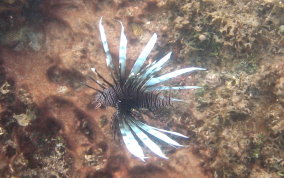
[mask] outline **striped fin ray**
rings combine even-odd
[[[104,78],[101,74],[97,72],[96,68],[91,68],[91,71],[96,74],[99,78],[103,80],[103,82],[105,82],[107,84],[112,87],[113,85]]]
[[[139,75],[137,80],[140,82],[137,84],[137,87],[141,86],[142,88],[143,86],[147,80],[148,80],[154,77],[154,74],[159,71],[162,67],[162,65],[166,63],[170,58],[172,52],[169,52],[169,53],[157,62],[158,61],[155,61],[150,65],[145,68],[141,73],[141,75],[140,77]]]
[[[91,76],[88,76],[88,78],[89,78],[103,89],[106,89],[105,85],[103,84],[105,83],[103,83],[98,80],[97,80]]]
[[[168,159],[161,150],[159,146],[154,143],[142,130],[134,124],[135,123],[131,121],[127,123],[129,124],[129,125],[132,130],[137,136],[144,144],[145,145],[154,153],[162,158],[167,159]]]
[[[195,71],[203,70],[207,70],[205,68],[191,67],[189,68],[185,68],[174,71],[163,75],[155,78],[152,78],[146,82],[145,86],[150,86],[163,82],[172,78],[176,77],[185,73],[191,73]]]
[[[106,63],[108,68],[110,69],[111,73],[115,80],[117,80],[118,77],[116,71],[111,55],[109,49],[107,41],[105,32],[104,28],[102,24],[102,17],[100,18],[99,27],[100,35],[104,50],[106,54]]]
[[[119,21],[121,25],[121,35],[120,40],[119,57],[119,63],[120,75],[121,79],[125,80],[126,63],[126,59],[127,43],[127,39],[124,33],[124,27],[121,21]]]
[[[189,89],[196,89],[201,88],[203,87],[193,86],[177,86],[173,87],[169,86],[158,86],[156,87],[151,87],[146,89],[146,91],[155,91],[170,90],[174,90]]]
[[[176,102],[185,102],[185,101],[180,99],[174,98],[171,97],[170,100]]]
[[[154,73],[160,70],[162,66],[163,65],[169,60],[172,53],[173,52],[169,52],[169,53],[157,62],[153,63],[152,64],[141,77],[142,78],[144,78],[149,75]]]
[[[135,156],[139,158],[143,161],[146,161],[143,159],[145,159],[143,151],[139,144],[136,140],[130,129],[130,128],[126,123],[124,119],[125,118],[120,118],[119,122],[119,126],[122,137],[127,149],[131,153]]]
[[[152,129],[156,129],[155,130],[167,133],[178,136],[185,138],[189,138],[189,137],[184,135],[177,132],[169,131],[162,129],[157,128],[150,126],[148,127],[151,127]]]
[[[134,75],[138,73],[142,67],[149,54],[154,46],[156,42],[157,38],[157,34],[155,32],[153,35],[140,54],[138,58],[133,66],[131,70],[130,75]]]
[[[186,101],[181,99],[175,98],[169,96],[169,98],[170,102],[174,101],[175,102],[183,102],[188,103]],[[160,98],[162,99],[167,97],[163,96],[159,96],[159,98]]]
[[[173,146],[181,147],[184,146],[180,144],[175,141],[166,135],[155,129],[155,128],[141,122],[141,121],[136,120],[132,121],[134,122],[141,128],[146,132],[155,137]]]

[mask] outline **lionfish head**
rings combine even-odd
[[[126,71],[126,51],[127,41],[122,23],[119,21],[122,27],[120,40],[119,55],[119,63],[118,67],[115,66],[109,50],[104,28],[102,24],[102,17],[99,23],[99,30],[104,50],[106,54],[106,63],[111,75],[113,82],[108,81],[93,68],[91,69],[100,80],[90,78],[99,85],[103,89],[99,90],[94,88],[98,92],[94,100],[96,107],[102,106],[111,106],[116,108],[117,110],[112,119],[112,128],[115,133],[118,132],[124,142],[126,147],[130,153],[144,161],[145,156],[140,144],[144,144],[147,148],[160,157],[167,159],[167,158],[160,148],[152,139],[160,140],[174,147],[183,147],[167,135],[173,135],[185,138],[189,138],[188,137],[179,133],[156,128],[148,125],[142,121],[141,117],[139,117],[139,109],[143,108],[152,111],[172,104],[172,102],[183,101],[169,96],[163,96],[161,93],[168,90],[195,89],[200,87],[194,86],[164,86],[159,84],[186,73],[188,74],[197,71],[207,69],[196,67],[190,67],[177,70],[166,74],[160,75],[158,73],[162,68],[163,65],[170,59],[171,53],[170,52],[162,58],[151,63],[145,66],[144,64],[157,39],[157,35],[153,33],[153,35],[140,54],[130,71]]]

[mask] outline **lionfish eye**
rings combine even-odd
[[[111,106],[117,109],[113,116],[112,127],[114,133],[120,133],[127,149],[130,153],[144,161],[145,157],[141,144],[145,145],[150,150],[159,157],[168,159],[162,151],[158,144],[153,141],[154,138],[175,147],[181,147],[183,146],[168,136],[171,135],[187,138],[188,137],[179,133],[161,129],[150,126],[143,122],[143,118],[136,116],[140,108],[147,109],[151,111],[169,105],[173,102],[178,102],[183,101],[167,96],[163,96],[159,93],[170,90],[195,89],[200,88],[196,86],[167,86],[159,85],[166,81],[186,73],[190,73],[207,69],[196,67],[190,67],[177,70],[163,75],[159,75],[159,72],[164,64],[170,59],[171,52],[166,55],[161,59],[150,62],[146,61],[148,56],[155,44],[157,39],[157,34],[153,35],[140,54],[133,66],[129,71],[126,71],[126,55],[127,39],[124,33],[124,28],[121,22],[121,34],[119,52],[118,67],[115,66],[111,55],[109,49],[104,28],[102,24],[102,19],[101,17],[99,24],[100,35],[105,53],[106,53],[106,63],[113,81],[114,83],[108,81],[94,68],[91,69],[100,80],[91,79],[102,88],[96,96],[94,101],[96,109],[101,106]]]

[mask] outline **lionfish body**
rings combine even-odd
[[[161,96],[160,92],[166,90],[191,89],[200,88],[196,86],[156,86],[165,81],[185,73],[189,73],[200,70],[206,70],[203,68],[193,67],[181,69],[159,76],[158,73],[162,67],[170,58],[171,52],[169,53],[161,59],[145,66],[144,64],[156,41],[158,35],[154,34],[141,53],[129,72],[126,71],[126,51],[127,41],[122,23],[120,22],[122,28],[120,41],[119,58],[119,66],[115,68],[108,46],[104,29],[102,25],[102,19],[101,17],[99,25],[100,34],[106,56],[106,62],[111,74],[114,84],[110,83],[93,68],[92,70],[103,82],[93,79],[103,90],[98,90],[95,100],[98,106],[102,105],[115,107],[117,110],[113,117],[112,128],[114,132],[118,131],[122,137],[128,151],[137,157],[144,161],[145,157],[142,149],[140,145],[143,144],[147,147],[154,153],[160,157],[167,159],[167,158],[160,148],[151,138],[155,138],[175,147],[181,147],[181,145],[169,137],[167,134],[188,138],[188,137],[176,132],[173,132],[153,127],[146,124],[137,115],[141,116],[138,110],[144,108],[148,109],[152,111],[163,107],[169,105],[173,102],[182,100],[175,99],[168,96]]]

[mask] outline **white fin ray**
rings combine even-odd
[[[132,121],[134,122],[141,128],[148,133],[161,140],[173,146],[176,146],[180,147],[184,146],[180,144],[175,141],[166,135],[156,130],[152,127],[139,121],[135,120],[136,121]]]
[[[110,70],[110,71],[115,78],[116,80],[117,78],[116,70],[110,53],[110,51],[108,45],[106,36],[104,28],[102,24],[102,17],[100,18],[99,27],[100,35],[104,50],[106,54],[106,62],[107,66]]]
[[[150,128],[163,132],[178,136],[185,138],[189,138],[189,137],[184,135],[177,132],[170,131],[162,129],[157,128],[150,126],[148,127],[152,127]]]
[[[203,87],[193,86],[172,86],[174,87],[170,86],[158,86],[156,87],[151,87],[146,89],[146,91],[155,91],[170,90],[177,90],[192,89],[196,89],[201,88]]]
[[[186,102],[186,101],[181,99],[170,97],[170,101],[179,102]],[[163,99],[167,99],[166,98],[165,96],[159,96],[159,98]]]
[[[143,159],[145,159],[143,151],[139,144],[136,140],[131,131],[129,127],[125,122],[123,118],[119,118],[122,119],[119,122],[119,126],[122,137],[127,149],[131,153],[135,156],[139,158],[143,161],[146,161]]]
[[[142,67],[145,61],[150,53],[156,42],[157,38],[157,34],[155,32],[153,35],[140,54],[138,58],[133,66],[131,71],[130,74],[130,75],[134,75],[138,73]]]
[[[186,102],[183,100],[179,99],[170,97],[170,100],[176,102]]]
[[[172,52],[169,52],[168,54],[158,61],[157,60],[153,62],[154,63],[148,65],[143,69],[142,69],[141,73],[138,73],[136,77],[136,88],[140,87],[140,86],[144,87],[146,81],[149,80],[155,76],[155,73],[159,71],[162,67],[162,65],[166,63],[170,58]]]
[[[102,80],[103,80],[103,82],[110,86],[112,86],[112,84],[106,80],[103,76],[96,71],[96,68],[91,68],[91,71],[98,77]]]
[[[160,157],[166,159],[168,159],[161,150],[159,146],[154,143],[143,131],[132,122],[131,121],[129,122],[128,123],[130,127],[140,140],[154,153]]]
[[[162,68],[162,64],[163,65],[169,60],[172,53],[173,52],[169,52],[169,53],[157,62],[153,62],[146,71],[140,78],[144,79],[145,78],[150,75],[158,71]]]
[[[127,43],[127,39],[124,33],[124,27],[121,21],[119,21],[121,25],[121,35],[120,40],[119,57],[119,66],[121,79],[125,79],[126,65],[126,59]]]
[[[157,77],[151,79],[146,82],[145,86],[150,86],[163,82],[172,78],[176,77],[185,73],[191,73],[195,71],[203,70],[207,70],[203,68],[193,67],[189,67],[191,68],[185,68],[181,69],[165,74],[161,76]]]

